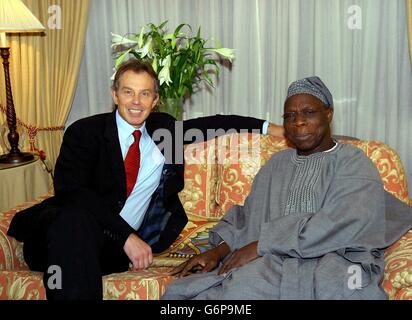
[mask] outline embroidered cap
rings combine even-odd
[[[329,90],[319,77],[315,76],[311,76],[313,77],[308,77],[303,79],[292,82],[289,86],[286,99],[294,95],[301,94],[309,94],[317,98],[322,101],[325,105],[327,107],[333,108],[333,99],[332,95]]]

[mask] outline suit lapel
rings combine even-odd
[[[120,190],[122,196],[126,197],[126,184],[124,164],[123,160],[119,141],[115,115],[115,111],[106,119],[106,123],[104,135],[106,143],[106,147],[108,152],[111,165],[113,171],[114,181],[117,186],[116,190]]]

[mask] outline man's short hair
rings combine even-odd
[[[131,59],[121,64],[116,73],[113,83],[112,88],[114,91],[118,91],[120,84],[120,79],[123,74],[128,71],[132,71],[138,74],[145,72],[149,74],[152,78],[154,82],[154,88],[156,93],[158,94],[160,90],[160,83],[157,74],[154,70],[150,63],[142,61],[135,59]]]

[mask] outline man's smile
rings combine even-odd
[[[143,112],[145,110],[135,109],[127,109],[128,111],[129,112],[133,114],[139,114]]]

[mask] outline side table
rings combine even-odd
[[[42,162],[36,154],[33,161],[20,165],[0,164],[0,212],[6,211],[25,202],[34,200],[38,197],[43,196],[50,192],[53,184],[51,175],[43,166]]]

